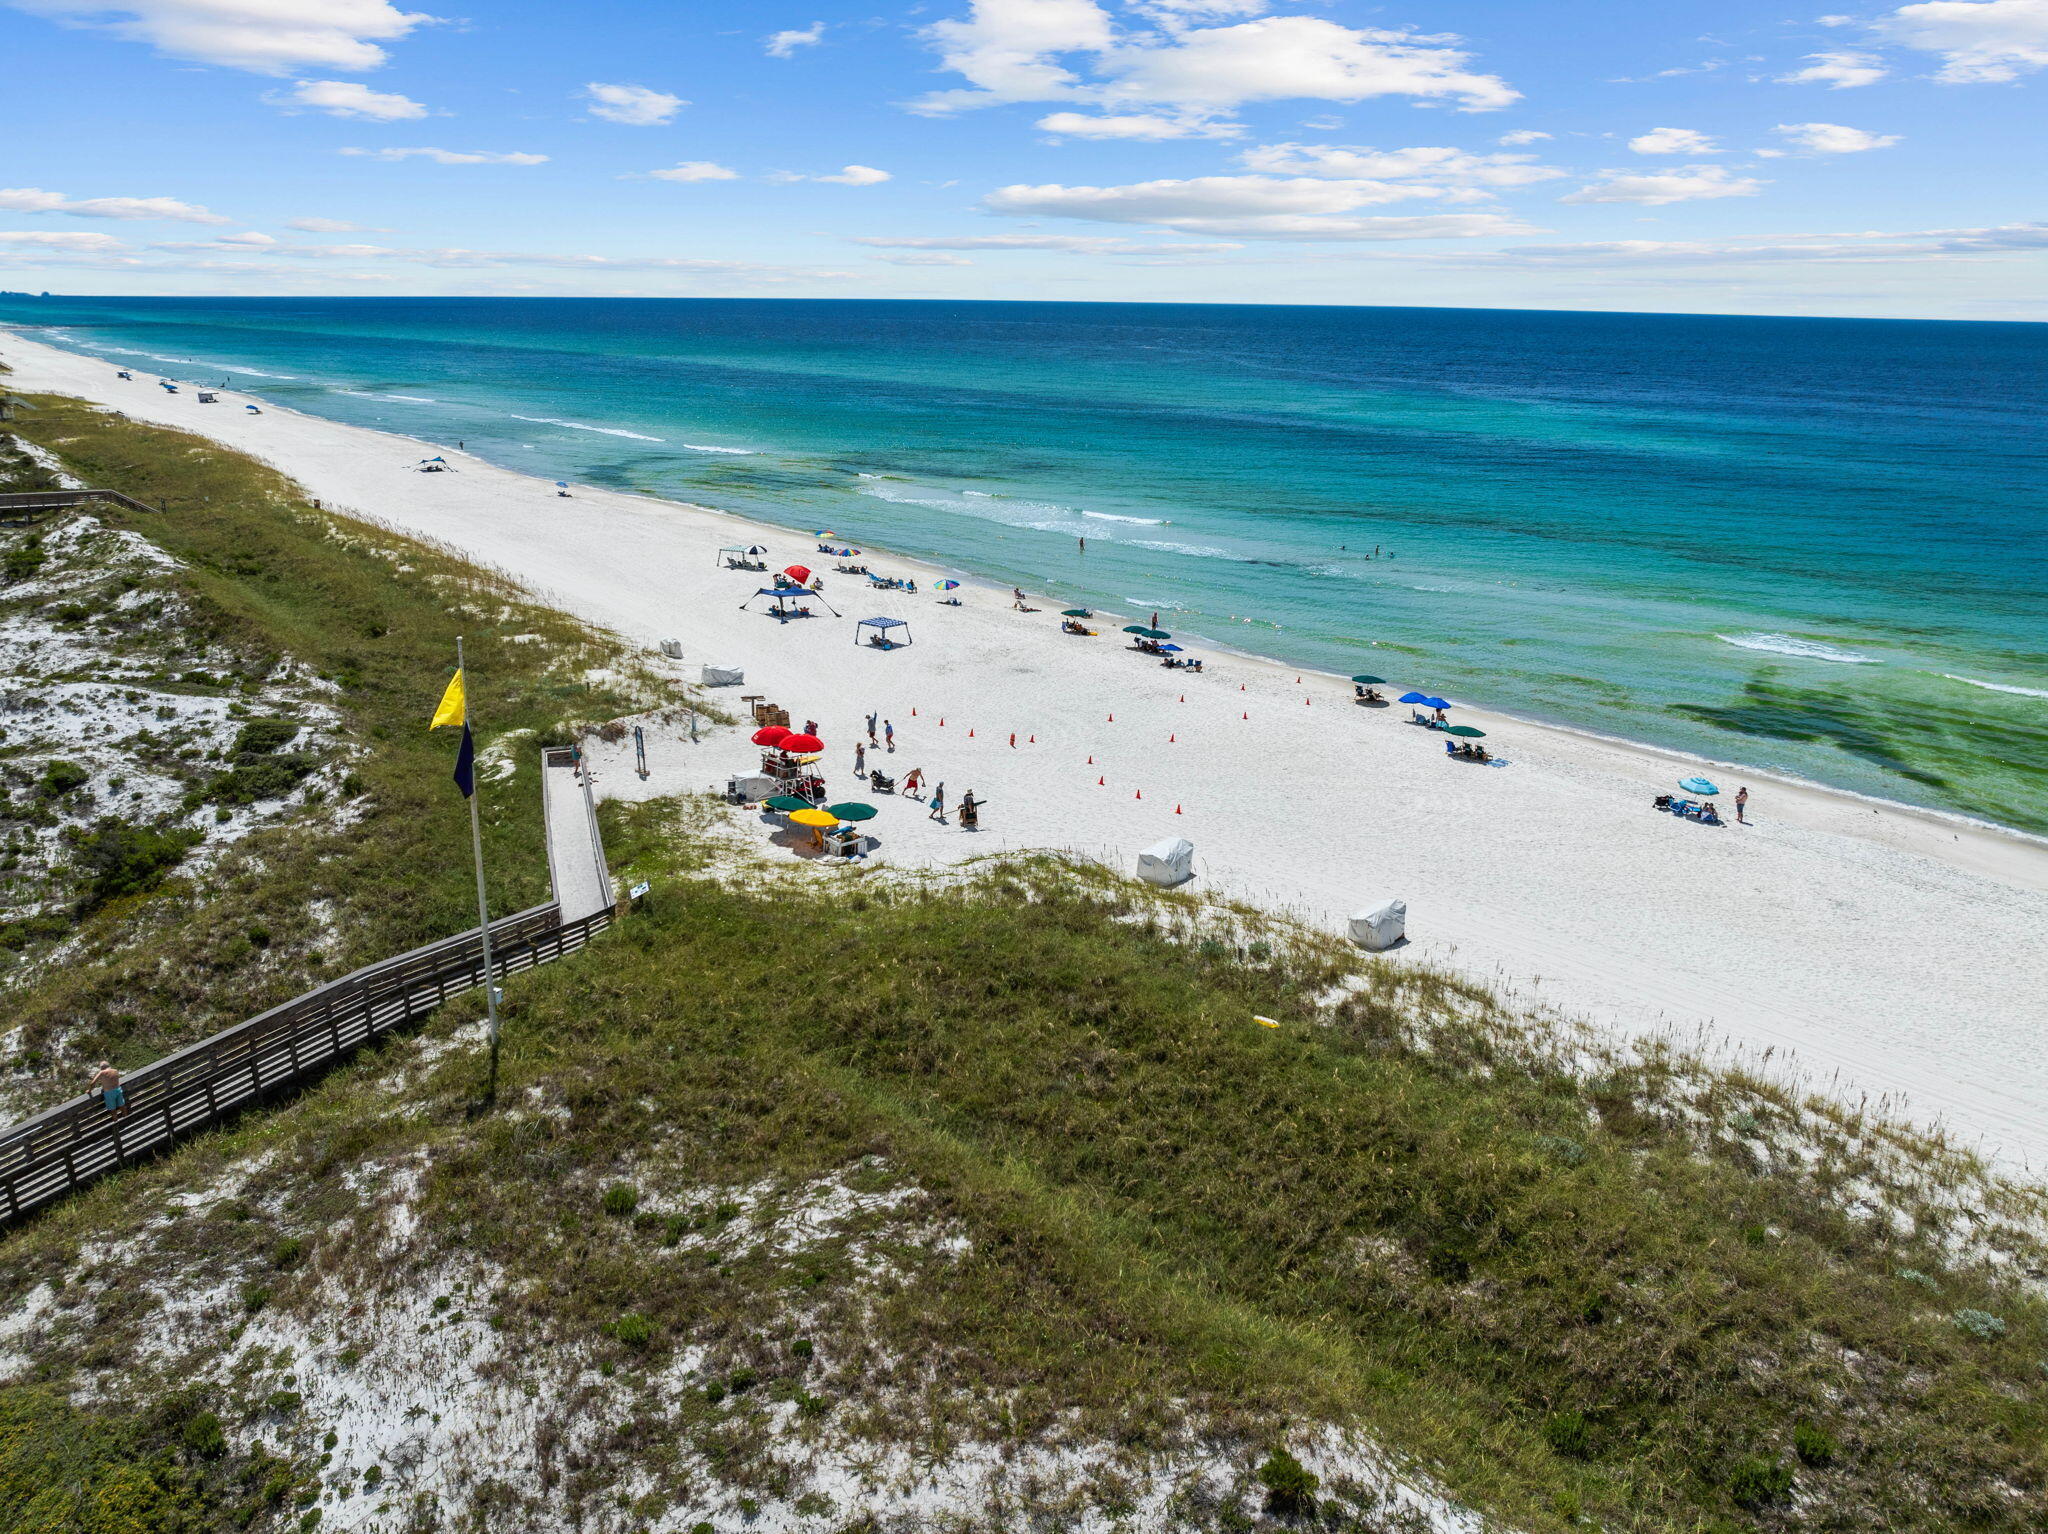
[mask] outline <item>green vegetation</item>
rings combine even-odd
[[[1144,1474],[1193,1443],[1232,1466],[1228,1486],[1175,1491],[1163,1516],[1175,1530],[1401,1529],[1381,1464],[1531,1532],[2034,1531],[2048,1487],[2048,1313],[2027,1279],[2045,1269],[2042,1195],[1989,1182],[1942,1147],[1646,1045],[1625,1051],[1515,1015],[1477,986],[1053,856],[991,860],[954,876],[747,867],[720,838],[718,809],[696,801],[605,808],[612,862],[654,892],[592,950],[509,983],[500,1109],[478,1113],[477,999],[454,1001],[420,1038],[390,1040],[286,1105],[106,1181],[0,1241],[0,1304],[50,1285],[80,1308],[27,1340],[41,1374],[135,1406],[138,1464],[157,1456],[223,1528],[251,1498],[233,1451],[258,1440],[322,1466],[313,1492],[287,1479],[264,1518],[320,1521],[322,1498],[408,1495],[400,1462],[346,1466],[330,1412],[364,1358],[486,1359],[529,1392],[540,1442],[576,1444],[528,1482],[488,1481],[443,1526],[611,1527],[628,1484],[634,1518],[736,1527],[771,1503],[857,1528],[776,1451],[908,1452],[929,1469],[963,1449],[1100,1451],[1009,1524],[1054,1526],[1133,1507]],[[346,942],[380,953],[464,924],[459,804],[446,790],[446,745],[419,728],[445,670],[419,629],[456,622],[431,607],[512,599],[443,557],[332,523],[246,465],[238,514],[139,476],[131,492],[249,525],[238,537],[180,532],[218,617],[341,679],[369,813],[347,833],[280,832],[208,902],[169,893],[135,963],[108,952],[23,998],[30,1017],[147,1009],[122,1037],[141,1041],[178,1007],[176,971],[228,946],[307,972],[306,901],[333,901]],[[505,724],[548,733],[573,686],[541,658],[587,642],[563,621],[522,609],[504,623],[555,636],[550,647],[479,641],[476,676],[505,694]],[[529,778],[491,794],[494,869],[515,900],[539,887],[537,794]],[[180,1319],[183,1353],[140,1350],[142,1277],[225,1297]],[[223,1451],[179,1391],[203,1373]],[[26,1495],[87,1482],[30,1460]],[[294,744],[275,726],[236,744],[259,761]],[[337,1284],[365,1301],[360,1324],[332,1303]]]
[[[527,602],[505,582],[422,545],[322,513],[277,472],[202,440],[46,395],[11,430],[55,453],[80,480],[176,509],[164,517],[96,506],[93,516],[151,539],[185,565],[169,575],[193,615],[181,639],[238,657],[237,670],[175,668],[159,686],[238,700],[284,668],[308,667],[335,685],[341,737],[351,751],[347,830],[320,821],[256,834],[209,872],[203,889],[173,876],[197,835],[111,816],[73,842],[88,885],[77,906],[85,945],[10,1006],[10,1026],[21,1025],[19,1066],[50,1076],[52,1096],[75,1091],[76,1062],[104,1056],[131,1067],[358,966],[473,925],[464,815],[447,781],[453,743],[424,728],[452,666],[456,634],[466,634],[480,748],[523,731],[504,763],[516,772],[503,792],[486,787],[485,839],[495,909],[510,912],[546,897],[539,800],[532,787],[532,742],[566,735],[574,718],[618,713],[634,700],[583,683],[591,667],[624,669],[617,651],[565,617]],[[243,806],[292,791],[320,762],[302,748],[303,720],[257,715],[245,719],[219,773],[193,762],[188,805]],[[72,933],[63,918],[38,917],[0,929],[0,949]],[[37,791],[60,804],[82,790],[53,764]],[[44,544],[32,534],[9,553],[40,565]],[[147,608],[123,613],[123,621],[148,623]]]

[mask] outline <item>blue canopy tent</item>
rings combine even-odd
[[[912,641],[908,633],[907,620],[893,617],[873,617],[856,622],[855,641],[857,645],[863,643],[861,629],[871,629],[876,631],[865,640],[872,647],[886,649],[909,645]],[[902,628],[905,632],[900,641],[892,637],[891,631]]]
[[[784,605],[793,602],[807,604],[814,601],[823,606],[836,617],[840,615],[816,592],[801,586],[760,588],[740,605],[743,611],[757,598],[766,597],[774,599],[774,605],[767,609],[767,615],[786,620],[792,618],[809,615],[808,611]]]

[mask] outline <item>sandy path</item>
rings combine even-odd
[[[547,483],[447,451],[460,473],[418,475],[419,442],[273,408],[251,417],[232,393],[213,406],[116,377],[110,364],[7,337],[15,389],[66,392],[210,435],[282,467],[328,504],[447,544],[512,574],[554,604],[645,644],[679,638],[689,661],[744,665],[747,686],[822,724],[835,794],[861,796],[850,758],[858,722],[870,708],[894,721],[900,749],[887,762],[989,799],[978,837],[927,820],[921,806],[881,797],[881,857],[925,864],[1008,846],[1078,847],[1127,868],[1138,849],[1176,832],[1196,843],[1201,883],[1331,925],[1372,897],[1396,893],[1410,902],[1410,958],[1449,963],[1606,1026],[1712,1039],[1851,1093],[1888,1094],[2007,1159],[2048,1160],[2048,961],[2048,844],[1897,806],[1716,767],[1708,775],[1751,786],[1753,827],[1715,830],[1652,812],[1649,799],[1700,765],[1688,757],[1464,709],[1511,765],[1490,768],[1445,759],[1441,736],[1405,724],[1407,709],[1360,710],[1337,679],[1223,654],[1204,677],[1184,677],[1122,648],[1118,617],[1093,641],[1062,636],[1055,612],[1014,613],[1007,590],[962,588],[960,609],[937,605],[929,568],[871,552],[869,564],[919,579],[920,595],[872,594],[828,573],[824,596],[849,617],[784,624],[737,610],[756,578],[718,568],[712,551],[736,540],[768,543],[775,568],[797,560],[830,572],[809,538],[696,508],[587,488],[562,501]],[[651,789],[718,784],[757,755],[735,731],[650,740]],[[854,645],[851,619],[879,614],[913,619],[914,646],[886,654]],[[623,765],[604,772],[607,790],[642,791]],[[489,678],[476,677],[477,709],[487,718]]]

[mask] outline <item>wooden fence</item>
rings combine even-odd
[[[484,980],[479,928],[353,972],[127,1075],[127,1112],[110,1113],[97,1093],[83,1095],[0,1132],[0,1224],[10,1222],[195,1130],[212,1125],[265,1096],[303,1083],[368,1040],[410,1021]],[[553,901],[492,922],[493,970],[502,977],[576,951],[614,920],[611,908],[564,924]]]
[[[27,521],[45,513],[93,502],[116,503],[134,511],[160,514],[162,510],[117,491],[100,489],[77,489],[52,491],[0,493],[0,521]]]

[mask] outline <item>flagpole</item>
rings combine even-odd
[[[498,994],[493,965],[490,927],[481,843],[478,797],[473,784],[468,799],[486,995],[489,1044],[489,1068],[485,1102],[494,1105],[499,1071],[500,1031],[497,1002]],[[468,727],[467,706],[468,688],[462,636],[457,636],[458,672],[463,676],[465,685],[463,690],[464,726]]]

